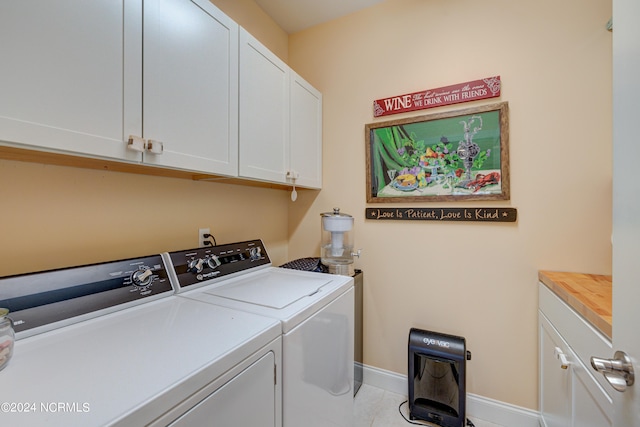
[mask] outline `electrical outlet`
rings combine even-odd
[[[198,247],[204,247],[208,246],[208,244],[204,242],[212,242],[207,238],[203,236],[206,234],[210,234],[210,229],[208,228],[199,228],[198,233]]]

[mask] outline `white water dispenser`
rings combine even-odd
[[[326,212],[321,214],[322,235],[321,240],[321,262],[329,269],[329,273],[350,276],[354,276],[354,266],[353,268],[354,256],[360,256],[360,250],[353,252],[354,248],[353,233],[352,233],[354,221],[352,215],[341,213],[339,208],[334,208],[333,212]]]

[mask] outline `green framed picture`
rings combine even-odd
[[[369,124],[365,125],[367,168],[367,203],[488,200],[509,200],[508,111],[508,103],[504,102],[460,110]]]

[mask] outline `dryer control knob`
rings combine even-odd
[[[207,260],[207,264],[209,268],[213,269],[221,265],[221,263],[219,259],[216,255],[211,255]]]
[[[250,260],[253,261],[258,260],[262,258],[261,252],[261,248],[259,247],[253,247],[252,249],[251,247],[249,251],[250,255]]]
[[[144,269],[138,270],[132,274],[131,279],[134,285],[139,286],[148,286],[152,281],[152,271],[148,267]]]
[[[188,271],[194,273],[198,273],[202,272],[204,266],[204,262],[203,260],[198,258],[199,259],[195,259],[188,262]]]

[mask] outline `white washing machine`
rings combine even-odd
[[[251,241],[165,254],[165,262],[173,267],[170,277],[178,291],[179,297],[248,312],[279,320],[281,324],[283,349],[282,386],[283,427],[325,427],[353,425],[354,296],[353,278],[349,277],[284,269],[271,266],[266,250],[260,240]]]
[[[277,320],[175,296],[160,255],[142,258],[17,276],[0,278],[0,307],[10,307],[17,335],[12,359],[0,373],[0,418],[2,425],[21,426],[194,426],[212,425],[229,427],[248,426],[281,426],[281,343],[281,325]]]

